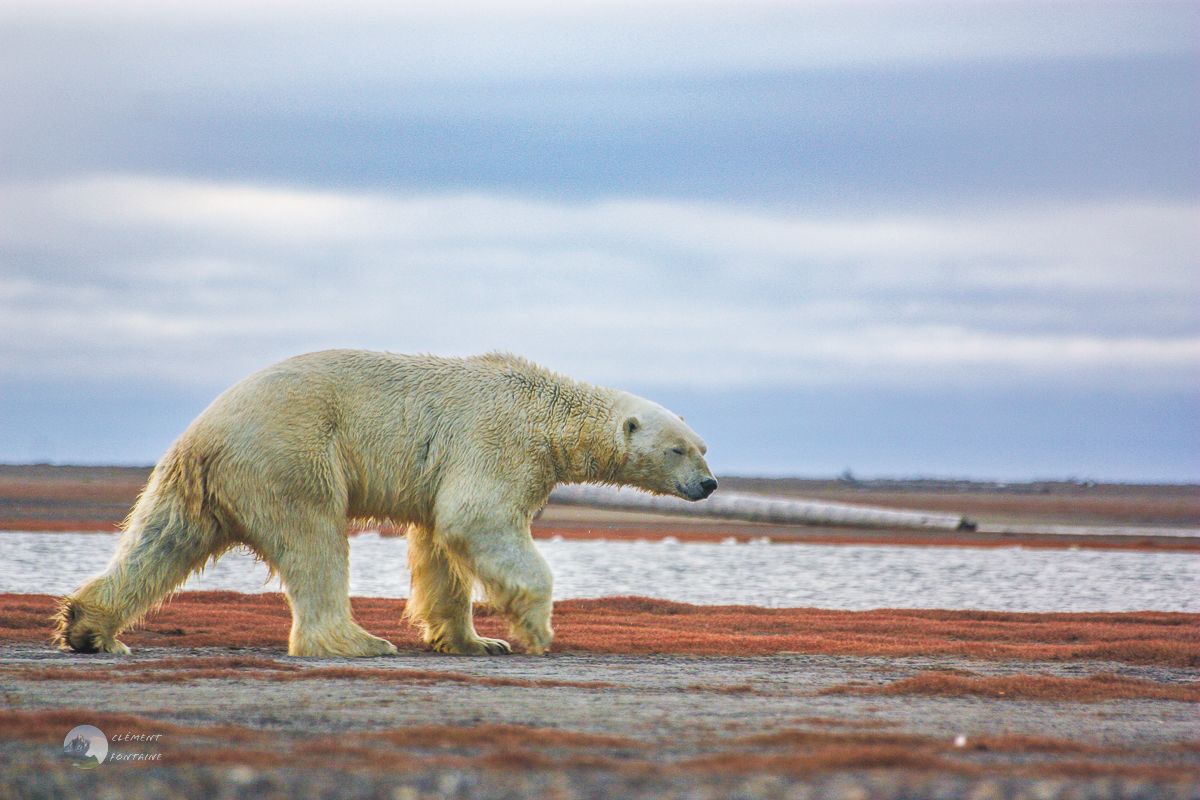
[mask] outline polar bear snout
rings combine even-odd
[[[710,476],[698,481],[679,486],[680,493],[689,500],[698,501],[707,498],[716,490],[718,483],[716,479]]]

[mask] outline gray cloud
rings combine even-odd
[[[333,344],[464,353],[502,347],[528,353],[597,380],[713,386],[900,382],[1101,381],[1118,372],[1170,386],[1185,385],[1200,356],[1191,316],[1197,297],[1193,205],[1131,203],[1034,207],[987,213],[818,217],[725,204],[640,201],[564,204],[481,195],[398,197],[384,194],[263,189],[251,186],[113,177],[62,183],[10,185],[0,196],[8,209],[0,240],[13,265],[3,295],[7,374],[144,372],[212,382],[297,350]]]
[[[1196,182],[1196,53],[1187,32],[1196,10],[1185,4],[714,4],[677,5],[485,5],[426,12],[414,6],[316,6],[282,18],[252,4],[244,11],[171,6],[148,15],[140,6],[123,13],[65,6],[11,12],[0,63],[0,96],[8,113],[0,128],[0,171],[27,177],[80,172],[139,172],[294,184],[367,185],[409,192],[473,190],[584,198],[620,195],[762,199],[841,208],[880,204],[1121,194],[1193,196]]]

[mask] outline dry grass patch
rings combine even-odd
[[[821,695],[855,694],[868,695],[977,696],[996,699],[1077,702],[1103,702],[1112,700],[1145,699],[1200,702],[1200,682],[1165,684],[1106,673],[1080,678],[1068,678],[1045,675],[1017,675],[996,677],[968,676],[943,672],[924,672],[912,677],[881,685],[866,685],[856,682],[830,687],[815,693]]]
[[[531,771],[588,769],[635,774],[650,774],[679,770],[712,774],[751,773],[806,775],[853,769],[876,769],[972,775],[1094,776],[1144,778],[1167,781],[1195,780],[1195,767],[1146,765],[1146,750],[1099,747],[1059,740],[1025,736],[983,737],[960,747],[941,739],[896,733],[787,730],[768,734],[709,742],[715,752],[681,760],[662,753],[658,742],[521,725],[425,726],[316,736],[284,731],[266,731],[234,726],[187,726],[131,715],[78,709],[47,711],[0,711],[0,727],[10,741],[24,740],[49,749],[59,748],[67,732],[79,724],[94,724],[108,734],[160,735],[148,748],[162,754],[162,761],[128,762],[124,767],[207,765],[300,769],[362,769],[385,772],[480,768],[527,773]],[[1046,757],[1034,764],[1024,765],[975,758],[979,750],[999,754],[1037,754]],[[1186,744],[1174,749],[1188,753]]]
[[[70,710],[0,711],[0,728],[7,738],[38,741],[61,746],[63,739],[70,730],[81,724],[95,725],[107,734],[163,735],[163,746],[170,747],[170,738],[210,739],[228,743],[248,743],[271,740],[273,734],[239,726],[228,725],[214,726],[184,726],[141,716],[86,709]]]
[[[978,768],[953,762],[928,753],[904,747],[864,745],[858,746],[834,745],[800,753],[767,754],[743,752],[724,752],[687,761],[682,764],[684,768],[708,772],[747,772],[798,775],[849,770],[872,769],[906,770],[928,772],[978,772]]]
[[[644,742],[630,738],[566,731],[554,728],[541,728],[522,725],[482,724],[469,727],[449,726],[420,726],[359,734],[360,739],[386,742],[399,747],[434,748],[491,746],[508,748],[531,747],[548,747],[637,748],[645,746]]]
[[[701,655],[761,655],[781,653],[808,653],[897,656],[956,655],[974,658],[1066,661],[1090,659],[1200,667],[1200,615],[1162,612],[1047,614],[938,610],[837,611],[816,609],[772,609],[738,606],[698,606],[646,598],[626,597],[556,603],[556,648],[594,652],[629,653],[685,653]]]
[[[243,765],[258,768],[295,767],[302,768],[362,768],[392,771],[438,767],[513,769],[616,768],[624,762],[605,755],[604,750],[637,750],[645,746],[634,739],[514,725],[428,726],[325,736],[310,736],[278,731],[263,731],[237,726],[185,726],[139,716],[77,709],[48,711],[0,711],[0,728],[10,740],[27,740],[46,747],[57,748],[71,729],[81,724],[95,725],[107,734],[131,734],[158,735],[151,745],[138,745],[162,754],[161,761],[125,762],[132,765]],[[645,762],[643,768],[658,768]]]
[[[517,688],[561,688],[604,689],[613,688],[614,684],[607,682],[585,682],[544,679],[533,680],[471,675],[447,671],[360,667],[311,667],[264,658],[195,657],[150,660],[125,663],[102,662],[103,666],[86,669],[63,667],[0,667],[0,669],[32,681],[89,681],[102,680],[115,683],[184,683],[197,680],[218,679],[259,680],[273,682],[289,682],[323,680],[364,680],[421,685],[444,683]]]
[[[986,660],[1106,660],[1138,664],[1200,667],[1200,614],[1161,612],[1048,614],[939,610],[905,610],[841,611],[791,608],[773,609],[744,606],[700,606],[639,597],[616,597],[555,603],[556,651],[624,654],[767,655],[788,653],[893,656],[953,655]],[[182,592],[122,637],[131,646],[244,648],[256,647],[286,649],[291,614],[281,593]],[[56,599],[48,595],[0,595],[0,641],[49,642]],[[424,649],[415,629],[403,620],[404,600],[383,598],[353,598],[355,618],[367,629],[404,649]],[[504,621],[480,605],[476,622],[482,636],[506,636]]]

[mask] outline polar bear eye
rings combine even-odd
[[[671,452],[677,455],[683,455],[685,451],[682,447],[673,447]]]

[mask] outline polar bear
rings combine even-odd
[[[462,359],[332,349],[300,356],[259,371],[223,393],[192,423],[161,459],[129,516],[110,564],[61,602],[55,635],[59,646],[81,652],[129,653],[116,636],[178,587],[188,575],[233,547],[246,546],[281,577],[293,617],[287,652],[299,656],[377,656],[397,653],[394,644],[369,634],[352,620],[349,594],[347,520],[389,520],[407,527],[412,588],[406,609],[432,651],[476,656],[511,652],[507,641],[479,637],[473,626],[471,600],[477,582],[530,654],[544,653],[551,645],[551,571],[531,540],[530,523],[556,484],[589,482],[631,486],[695,501],[707,497],[718,485],[705,461],[706,444],[675,413],[633,394],[570,380],[513,355],[497,353]]]

